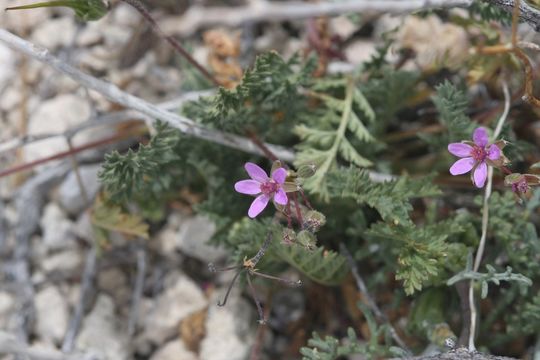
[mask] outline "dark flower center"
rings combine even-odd
[[[474,146],[471,152],[471,155],[473,159],[477,162],[481,162],[484,161],[487,156],[488,155],[486,151],[483,147],[475,146]]]
[[[262,193],[266,195],[269,195],[276,192],[278,189],[278,184],[273,181],[268,181],[264,183],[262,183],[260,188]]]

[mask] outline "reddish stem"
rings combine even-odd
[[[70,150],[62,152],[24,164],[14,166],[10,168],[0,171],[0,178],[7,176],[26,170],[31,169],[34,167],[47,162],[63,158],[83,151],[89,149],[115,142],[131,135],[119,134],[114,136],[96,141],[88,143],[79,147],[75,147]]]
[[[121,0],[123,1],[136,9],[152,27],[152,28],[159,36],[163,38],[179,53],[202,74],[216,86],[222,85],[198,62],[191,56],[175,38],[169,35],[166,35],[146,8],[143,3],[137,0]]]
[[[299,203],[297,198],[296,193],[292,193],[292,199],[294,202],[296,210],[298,222],[299,222],[300,228],[303,228],[303,221],[302,217]]]

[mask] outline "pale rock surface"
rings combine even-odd
[[[1,290],[0,295],[0,329],[9,329],[13,320],[13,316],[12,316],[15,312],[16,301],[15,296],[10,293]]]
[[[28,135],[34,136],[48,134],[60,134],[73,127],[80,124],[88,119],[91,114],[91,109],[89,103],[80,97],[72,94],[62,94],[40,104],[32,114],[29,121]],[[30,161],[49,156],[67,149],[67,144],[65,138],[52,138],[29,145],[25,147],[25,155],[26,161]]]
[[[58,200],[61,206],[71,215],[76,215],[80,213],[89,205],[81,192],[75,171],[71,171],[61,184],[58,190]],[[101,168],[100,164],[95,165],[79,166],[79,172],[83,186],[90,201],[95,197],[100,188],[100,184],[98,180],[98,174]]]
[[[206,307],[208,302],[199,286],[188,277],[186,275],[176,272],[169,275],[165,281],[165,291],[153,302],[153,307],[148,310],[144,317],[144,325],[145,331],[144,338],[155,344],[161,344],[167,339],[177,333],[179,323],[189,315]]]
[[[68,219],[66,215],[60,207],[55,202],[50,202],[45,206],[42,218],[41,218],[40,223],[43,235],[42,240],[47,252],[76,246],[73,231],[74,227],[74,223]]]
[[[103,290],[114,298],[117,304],[124,304],[128,302],[131,295],[131,292],[127,285],[128,281],[127,277],[120,269],[115,267],[115,268],[106,269],[99,272],[98,279],[97,283],[99,288]]]
[[[176,236],[176,247],[184,254],[195,258],[204,262],[215,262],[225,257],[227,253],[225,249],[221,247],[217,247],[208,243],[208,242],[215,232],[216,228],[214,223],[208,218],[200,215],[187,217],[182,219],[179,226],[178,232]]]
[[[253,328],[257,324],[254,318],[249,304],[237,294],[232,293],[228,300],[227,305],[223,307],[219,307],[214,305],[225,296],[226,288],[224,288],[214,293],[211,299],[206,324],[206,337],[201,341],[200,356],[201,360],[244,360],[248,355],[254,339],[254,333]]]
[[[61,47],[66,47],[72,44],[75,38],[76,26],[73,17],[60,17],[55,19],[49,19],[39,24],[32,32],[31,41],[38,45],[45,47],[50,50],[55,50]],[[28,14],[30,11],[26,11]]]
[[[357,24],[356,24],[348,17],[344,15],[339,16],[330,18],[330,27],[333,34],[340,36],[342,40],[349,38],[358,28]]]
[[[35,297],[36,319],[36,330],[41,340],[57,344],[61,342],[67,329],[69,318],[68,304],[65,298],[55,286],[48,286],[38,292]]]
[[[80,250],[73,249],[75,250],[68,250],[62,251],[53,255],[49,256],[42,260],[41,265],[42,269],[47,273],[55,271],[71,272],[78,271],[82,268],[83,260]]]
[[[178,340],[171,341],[167,343],[153,354],[150,360],[198,360],[198,356],[192,352],[187,349],[184,344],[180,339],[176,339]]]
[[[416,16],[407,16],[403,24],[400,28],[396,36],[396,42],[398,47],[413,49],[417,55],[415,61],[423,71],[428,70],[444,65],[451,68],[461,66],[469,53],[469,42],[467,32],[460,26],[449,23],[444,23],[438,16],[432,15],[425,18],[420,18]]]
[[[128,349],[128,342],[127,333],[121,330],[116,320],[114,304],[112,299],[106,295],[99,295],[93,309],[89,315],[84,319],[82,328],[76,340],[76,348],[81,351],[88,351],[102,355],[106,360],[126,360],[131,358]]]
[[[4,44],[0,42],[0,90],[2,90],[13,76],[15,72],[15,63],[16,57],[14,52]]]
[[[345,50],[345,55],[347,59],[351,64],[355,65],[359,65],[371,59],[371,58],[376,52],[376,47],[374,41],[364,40],[356,40],[348,46]]]

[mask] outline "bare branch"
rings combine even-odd
[[[520,20],[525,22],[529,24],[535,31],[540,32],[540,10],[532,6],[526,1],[520,1],[519,8],[520,8],[519,15]],[[498,7],[504,10],[512,13],[516,0],[485,0],[485,1]]]
[[[259,155],[264,155],[260,149],[247,138],[206,128],[201,126],[190,119],[162,109],[139,98],[123,91],[113,84],[96,78],[81,71],[69,64],[50,54],[48,50],[31,43],[3,29],[0,29],[0,40],[13,49],[21,52],[52,67],[56,70],[68,76],[81,85],[98,92],[113,102],[138,111],[150,117],[154,121],[158,119],[166,122],[186,134],[243,151]],[[267,144],[267,147],[281,159],[290,163],[294,158],[294,153],[288,149],[275,145]]]
[[[238,26],[247,23],[265,21],[278,21],[309,18],[326,15],[338,15],[348,13],[370,12],[401,13],[430,8],[468,7],[472,4],[473,0],[357,0],[341,2],[298,2],[292,1],[280,2],[258,1],[243,7],[211,7],[191,6],[183,16],[165,19],[161,22],[162,28],[166,33],[186,36],[192,34],[200,28],[218,25],[231,26]]]

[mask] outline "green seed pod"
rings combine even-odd
[[[311,210],[306,213],[305,218],[305,225],[310,231],[314,232],[318,231],[321,227],[325,225],[326,221],[326,219],[325,215],[317,211]]]
[[[298,233],[297,238],[298,243],[305,247],[305,248],[309,250],[313,250],[315,249],[316,239],[315,235],[311,232],[307,230],[303,230]]]
[[[74,10],[77,18],[83,21],[90,21],[97,20],[106,15],[110,7],[108,1],[104,0],[53,0],[55,1],[42,2],[21,6],[5,8],[8,10],[21,10],[45,7],[68,7]]]
[[[288,228],[284,228],[283,230],[282,239],[282,243],[285,245],[291,245],[296,242],[296,234],[294,230]]]
[[[315,174],[316,170],[316,166],[313,164],[305,164],[307,165],[302,165],[298,168],[297,175],[301,178],[309,178],[313,176]]]

